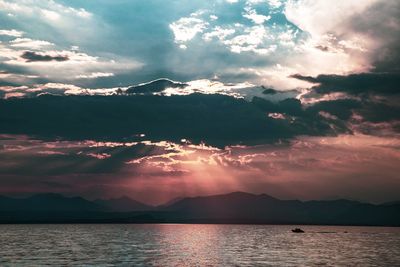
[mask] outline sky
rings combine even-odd
[[[400,90],[400,2],[396,0],[343,0],[329,1],[307,0],[112,0],[0,0],[0,195],[24,195],[43,192],[52,192],[83,196],[90,199],[119,197],[125,195],[146,203],[159,204],[177,197],[215,194],[242,191],[267,194],[284,199],[333,199],[344,198],[376,203],[400,200]]]

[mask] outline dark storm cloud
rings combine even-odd
[[[377,2],[361,14],[354,16],[348,26],[349,28],[358,32],[361,32],[365,35],[375,40],[379,40],[378,48],[372,57],[372,64],[374,68],[374,71],[385,72],[400,72],[400,1],[394,0],[386,0]]]
[[[400,105],[390,105],[383,103],[377,103],[372,101],[368,101],[364,103],[362,107],[359,111],[360,114],[365,120],[376,123],[382,122],[399,121],[400,119]]]
[[[236,144],[254,144],[274,142],[283,139],[289,139],[299,134],[321,135],[333,134],[330,124],[315,112],[305,112],[297,99],[290,99],[282,101],[277,104],[258,98],[250,103],[244,100],[221,95],[213,95],[194,94],[186,96],[109,96],[105,97],[75,96],[62,97],[50,96],[44,96],[33,98],[0,100],[0,132],[6,133],[36,135],[44,137],[60,137],[71,140],[122,140],[131,137],[136,134],[144,133],[149,140],[167,140],[176,142],[184,138],[196,143],[203,141],[208,144],[220,147]],[[296,120],[270,118],[269,113],[277,112],[297,117]]]
[[[308,107],[304,107],[299,100],[293,98],[284,100],[277,103],[274,103],[264,99],[255,97],[252,102],[255,105],[268,114],[279,113],[288,116],[287,120],[290,122],[290,131],[294,132],[298,135],[318,136],[331,135],[342,133],[347,133],[351,132],[346,125],[346,121],[349,117],[343,118],[346,120],[336,120],[328,119],[320,115],[321,110],[327,112],[333,115],[339,113],[351,113],[352,105],[347,106],[340,103],[342,101],[337,101],[321,102],[315,105]]]
[[[175,82],[167,79],[159,79],[148,83],[132,86],[127,89],[126,93],[129,94],[149,94],[161,92],[168,88],[183,88],[189,85],[184,83],[179,82]]]
[[[60,62],[67,61],[69,60],[68,56],[56,55],[58,56],[53,56],[45,54],[33,52],[34,51],[25,51],[21,56],[21,58],[25,59],[28,62],[41,62],[56,61]]]
[[[332,115],[335,116],[342,121],[346,121],[350,119],[353,114],[353,111],[361,109],[363,107],[363,103],[361,101],[350,99],[337,99],[339,100],[329,101],[322,101],[315,104],[309,107],[307,110],[312,113],[317,113],[321,111],[327,112]]]
[[[38,140],[31,139],[25,140],[18,140],[18,136],[14,136],[15,140],[6,140],[0,137],[0,175],[6,175],[10,174],[19,175],[51,175],[86,174],[114,173],[118,171],[123,171],[126,162],[133,159],[151,155],[166,153],[163,149],[153,145],[137,144],[128,146],[122,143],[110,145],[90,141],[81,143],[68,141],[63,142]]]
[[[394,95],[400,93],[400,73],[367,73],[353,74],[345,76],[341,75],[319,75],[315,77],[296,75],[291,76],[291,77],[318,84],[312,88],[318,93],[323,94],[334,92],[341,92],[353,95],[359,95],[371,93],[381,95]]]
[[[314,77],[295,75],[291,77],[318,84],[313,87],[311,92],[303,96],[305,100],[306,98],[324,99],[324,95],[328,95],[334,93],[338,93],[348,99],[341,99],[326,101],[320,101],[306,108],[310,112],[326,112],[331,115],[335,116],[337,122],[353,130],[367,134],[381,136],[399,133],[400,111],[400,90],[399,86],[400,82],[400,73],[361,73],[346,76],[336,75],[321,75]]]
[[[399,120],[400,108],[398,104],[371,97],[319,101],[310,105],[303,105],[300,100],[293,98],[273,102],[256,96],[251,102],[229,96],[219,95],[192,94],[185,96],[123,95],[105,96],[55,96],[45,95],[34,98],[4,99],[0,101],[0,133],[35,135],[45,139],[59,137],[65,140],[110,140],[114,141],[129,140],[137,134],[146,134],[147,140],[179,142],[182,138],[197,143],[204,142],[210,145],[221,147],[238,144],[257,144],[272,143],[282,140],[289,140],[299,135],[314,136],[336,135],[342,133],[351,133],[354,114],[361,116],[362,122],[381,123],[391,123]],[[336,84],[350,84],[351,86],[337,88],[350,88],[356,93],[357,84],[346,81],[344,76],[336,77],[327,76],[322,78],[300,77],[303,79],[323,81],[329,85],[321,84],[316,87],[326,86],[323,92],[331,92],[326,89],[336,90]],[[352,79],[362,86],[367,84],[363,75],[360,79]]]

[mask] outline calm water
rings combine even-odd
[[[303,234],[290,233],[291,226],[227,225],[0,225],[0,266],[34,266],[51,265],[108,266],[112,265],[133,266],[400,266],[400,228],[307,226],[301,227],[307,232]]]

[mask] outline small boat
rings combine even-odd
[[[304,230],[303,230],[299,228],[292,229],[292,232],[295,233],[304,233]]]

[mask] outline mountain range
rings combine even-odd
[[[234,223],[257,224],[306,224],[339,225],[367,225],[400,226],[400,202],[391,202],[377,205],[348,200],[306,201],[292,200],[281,200],[265,194],[259,195],[241,192],[234,192],[228,194],[196,197],[178,198],[159,206],[151,206],[126,197],[105,200],[101,199],[90,201],[80,197],[67,197],[52,193],[35,195],[25,198],[13,198],[0,196],[0,223]]]

